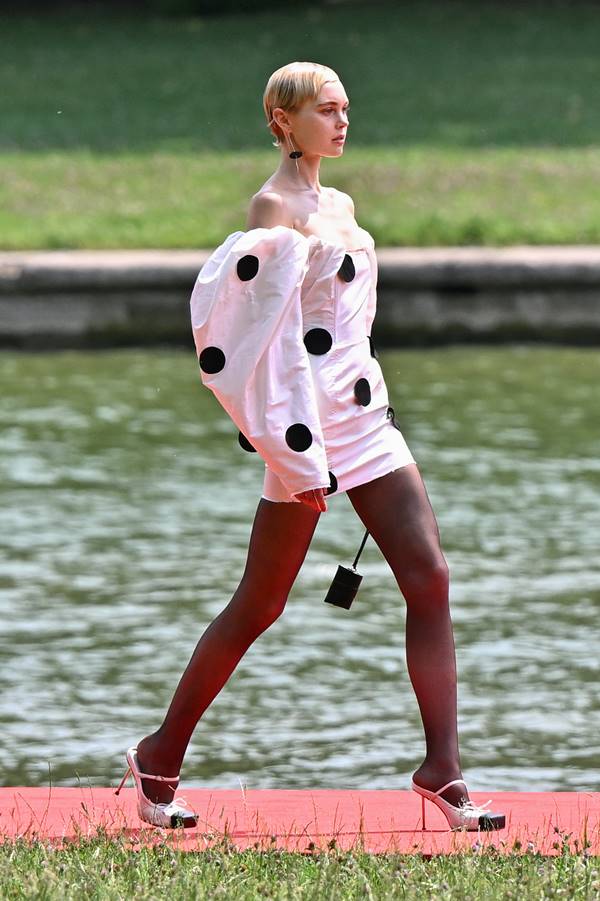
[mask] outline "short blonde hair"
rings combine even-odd
[[[284,136],[282,131],[273,119],[273,110],[278,107],[286,111],[294,111],[308,100],[315,100],[324,84],[333,81],[340,81],[339,77],[334,70],[326,66],[310,62],[292,62],[278,69],[269,78],[263,96],[263,106],[269,129],[276,139],[274,147],[280,146]]]

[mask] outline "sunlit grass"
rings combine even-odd
[[[373,234],[378,245],[551,244],[600,242],[600,156],[594,150],[492,149],[461,150],[432,148],[364,148],[349,146],[344,160],[324,162],[322,180],[353,194],[358,222]],[[190,248],[215,246],[231,231],[245,228],[248,199],[268,177],[276,161],[276,152],[265,152],[96,154],[87,152],[5,155],[2,164],[5,178],[0,188],[0,232],[4,249],[41,248],[133,248],[137,247]]]

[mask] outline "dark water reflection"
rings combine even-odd
[[[0,416],[2,429],[0,563],[3,692],[0,701],[5,785],[48,782],[105,784],[122,770],[123,749],[157,724],[200,632],[225,604],[240,575],[262,477],[260,461],[237,448],[236,431],[198,381],[193,354],[149,351],[102,354],[2,355]],[[383,359],[391,397],[432,496],[453,576],[452,596],[460,675],[460,723],[465,770],[473,789],[600,789],[600,707],[598,650],[600,593],[600,464],[597,409],[600,362],[593,350],[502,348],[387,353]],[[185,783],[199,786],[404,788],[423,751],[420,723],[404,664],[404,608],[387,567],[371,542],[363,555],[364,588],[349,615],[321,603],[337,562],[349,562],[362,531],[346,497],[335,498],[322,521],[283,618],[257,642],[199,726],[186,762]]]

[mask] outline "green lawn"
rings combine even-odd
[[[278,162],[262,116],[261,94],[269,72],[292,59],[312,59],[330,64],[340,73],[352,102],[350,135],[343,160],[323,163],[322,181],[349,191],[355,198],[358,218],[380,245],[441,244],[585,243],[600,241],[600,105],[597,101],[600,23],[595,3],[473,3],[443,0],[399,4],[374,1],[231,17],[167,19],[88,13],[4,17],[0,23],[4,40],[0,63],[0,244],[5,249],[56,247],[211,247],[230,231],[244,226],[246,203]]]
[[[60,901],[87,899],[170,899],[176,901],[194,899],[248,899],[332,901],[399,899],[441,899],[448,901],[515,899],[519,901],[566,898],[592,901],[600,896],[600,864],[597,858],[561,853],[557,858],[543,858],[534,852],[506,855],[476,852],[425,859],[419,856],[375,856],[359,853],[331,852],[314,856],[279,852],[238,852],[222,849],[199,853],[178,853],[165,846],[131,852],[121,842],[97,840],[78,844],[64,851],[51,851],[42,843],[28,847],[24,844],[0,846],[0,888],[4,899],[41,898]]]

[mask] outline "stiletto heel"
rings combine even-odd
[[[179,783],[179,776],[167,777],[143,773],[139,769],[137,759],[137,748],[129,748],[126,754],[128,769],[115,792],[117,796],[131,773],[133,777],[137,796],[137,808],[140,819],[153,825],[161,826],[165,828],[175,828],[179,827],[190,828],[196,826],[198,821],[198,815],[187,806],[184,798],[175,798],[169,803],[151,801],[144,793],[141,780],[145,779],[168,783]],[[176,786],[171,789],[176,791]]]
[[[131,773],[131,769],[128,767],[118,787],[113,794],[117,795],[119,794],[126,781]]]
[[[452,830],[463,829],[467,831],[491,831],[505,828],[505,815],[491,812],[487,809],[492,802],[490,800],[481,806],[474,805],[470,800],[458,806],[453,805],[441,798],[441,794],[449,787],[456,784],[467,785],[461,778],[448,783],[437,791],[433,792],[418,785],[412,780],[412,789],[421,796],[423,829],[425,829],[425,798],[435,804],[444,814],[449,825]]]

